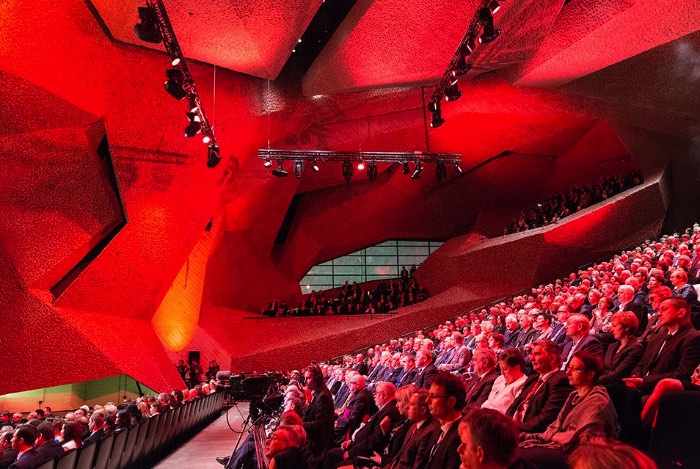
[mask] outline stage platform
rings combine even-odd
[[[248,414],[249,402],[241,402],[228,410],[228,424],[226,413],[213,422],[193,438],[154,467],[158,469],[181,469],[186,468],[209,469],[223,469],[222,465],[216,462],[215,457],[230,455],[237,441],[238,434],[233,432],[228,426],[239,432],[245,418]]]

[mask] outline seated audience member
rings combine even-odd
[[[672,295],[686,300],[691,308],[698,306],[698,296],[694,287],[688,283],[688,275],[686,271],[680,268],[672,271],[670,278],[673,288]]]
[[[480,408],[488,398],[494,383],[500,374],[496,368],[497,360],[496,353],[490,349],[475,349],[473,356],[474,376],[465,382],[466,398],[466,407],[471,408]]]
[[[2,449],[2,454],[0,454],[0,469],[7,469],[17,458],[18,452],[13,448],[12,441],[14,433],[14,428],[10,427],[4,426],[0,435],[0,449]]]
[[[433,362],[432,352],[426,349],[420,349],[416,355],[416,365],[418,369],[412,383],[413,384],[420,388],[429,388],[432,376],[438,372]]]
[[[634,287],[630,285],[621,285],[618,289],[618,299],[620,303],[616,311],[630,311],[634,313],[638,320],[639,328],[635,335],[640,335],[646,329],[648,322],[648,312],[646,306],[639,304],[634,301],[635,293]]]
[[[427,401],[429,392],[427,390],[411,386],[412,390],[406,410],[409,425],[400,447],[396,453],[386,458],[382,458],[383,469],[409,469],[413,467],[420,447],[427,445],[427,441],[438,426],[437,422],[430,414]]]
[[[495,380],[489,396],[481,407],[493,409],[505,414],[506,411],[521,391],[527,377],[524,373],[525,361],[523,354],[516,348],[504,349],[499,359],[499,367],[501,371],[501,375]]]
[[[603,347],[600,341],[595,337],[590,335],[590,322],[584,315],[575,313],[569,316],[566,325],[566,334],[571,340],[565,343],[562,349],[562,356],[563,360],[561,369],[565,370],[574,354],[579,351],[586,350],[596,354],[603,360]]]
[[[44,422],[37,428],[39,435],[36,444],[37,449],[45,459],[52,459],[58,456],[64,452],[64,450],[61,443],[55,439],[55,431],[52,423]]]
[[[532,350],[530,356],[535,373],[525,381],[522,391],[515,399],[505,413],[512,418],[520,432],[536,433],[543,432],[554,420],[561,410],[566,400],[573,389],[570,384],[566,372],[560,370],[561,352],[557,344],[550,340],[539,340],[532,343]]]
[[[459,421],[462,416],[461,411],[464,406],[466,395],[462,380],[447,372],[440,372],[435,375],[429,388],[428,403],[431,416],[438,421],[439,427],[434,430],[431,435],[419,449],[414,465],[414,469],[459,469],[460,461],[457,449],[460,443],[458,428]]]
[[[572,452],[568,459],[568,463],[571,469],[657,469],[656,463],[644,453],[633,447],[616,440],[600,438],[594,438],[582,444]]]
[[[400,388],[406,385],[411,384],[415,377],[418,371],[415,365],[415,357],[410,353],[404,353],[401,357],[401,361],[402,371],[396,379],[395,384],[396,388]]]
[[[533,321],[531,316],[528,314],[523,314],[520,318],[520,322],[521,330],[517,340],[515,342],[514,348],[518,349],[525,354],[526,352],[526,346],[536,339],[540,334],[532,325]]]
[[[497,358],[505,347],[505,340],[503,335],[499,333],[493,333],[489,335],[487,343],[489,347],[495,354]]]
[[[662,397],[667,394],[672,393],[686,391],[691,391],[700,392],[700,365],[697,366],[691,377],[690,382],[682,381],[671,378],[665,378],[658,382],[648,399],[642,411],[642,422],[645,427],[653,427],[655,424],[659,404]]]
[[[521,433],[521,458],[541,468],[560,467],[566,461],[566,454],[582,442],[593,436],[616,437],[618,432],[617,416],[613,405],[604,387],[595,384],[603,369],[602,362],[599,356],[589,351],[579,351],[574,354],[566,371],[570,384],[576,389],[569,396],[555,421],[550,424],[544,432],[536,433]]]
[[[638,327],[638,321],[634,313],[627,311],[614,313],[611,319],[612,332],[616,341],[609,346],[603,361],[604,369],[602,376],[599,380],[599,384],[603,384],[622,383],[622,379],[630,376],[632,371],[640,360],[644,351],[643,347],[639,342],[635,335]]]
[[[62,443],[63,449],[67,451],[71,449],[76,449],[82,447],[82,425],[78,422],[65,422],[62,429]]]
[[[613,314],[612,309],[614,305],[611,299],[607,297],[601,297],[596,308],[593,312],[593,320],[591,326],[591,334],[598,334],[604,332],[609,332],[610,330],[609,324]]]
[[[265,457],[269,462],[268,469],[276,468],[280,469],[289,468],[302,469],[308,467],[305,459],[303,453],[300,448],[300,439],[299,435],[294,429],[289,426],[279,425],[272,434],[265,452]]]
[[[439,370],[461,373],[465,369],[471,358],[471,354],[468,348],[464,342],[464,338],[462,334],[458,332],[454,332],[451,337],[451,340],[454,345],[454,350],[449,360],[437,366]]]
[[[387,464],[387,461],[391,461],[400,449],[411,425],[411,421],[408,418],[408,408],[411,396],[418,388],[413,385],[408,385],[395,391],[396,405],[399,415],[399,419],[391,429],[391,419],[385,416],[380,423],[381,428],[383,433],[389,435],[389,440],[381,454],[371,458],[376,465],[381,466]]]
[[[21,425],[16,428],[11,441],[13,449],[17,452],[17,458],[14,463],[9,466],[10,469],[30,469],[44,462],[44,457],[34,446],[38,436],[38,432],[37,428],[31,425]]]
[[[88,428],[91,433],[83,442],[84,445],[100,440],[104,435],[104,431],[103,429],[105,421],[103,414],[96,412],[91,416],[89,421]]]
[[[506,318],[505,324],[506,328],[506,331],[504,335],[504,348],[514,347],[518,339],[521,331],[516,314],[509,314]]]
[[[378,410],[354,435],[350,435],[339,447],[328,451],[326,458],[326,468],[337,467],[339,462],[341,466],[343,461],[352,462],[355,457],[370,457],[376,452],[381,453],[389,440],[391,431],[400,419],[400,415],[396,405],[395,388],[393,384],[386,382],[382,382],[377,385],[374,398]],[[385,424],[386,432],[382,429],[381,422],[388,417],[388,424]]]
[[[366,421],[374,410],[372,396],[365,386],[365,380],[363,376],[357,373],[352,375],[349,381],[350,400],[346,407],[335,422],[335,438],[341,441],[346,439],[347,433],[351,434],[360,427],[361,424]]]
[[[518,431],[512,421],[497,411],[489,409],[473,409],[468,411],[466,415],[461,421],[458,428],[461,443],[458,448],[462,469],[506,469],[516,460],[518,453]]]
[[[322,373],[318,366],[312,365],[305,370],[304,375],[307,390],[311,392],[311,399],[307,407],[303,417],[303,427],[307,434],[307,445],[312,458],[315,464],[319,462],[331,444],[333,436],[334,421],[335,417],[333,407],[333,401],[330,393],[325,385]]]
[[[672,296],[672,292],[670,288],[664,285],[660,285],[651,289],[648,296],[653,314],[650,316],[647,328],[642,333],[639,338],[640,341],[645,347],[652,337],[662,332],[665,333],[665,329],[658,324],[658,310],[662,300]]]
[[[690,381],[691,374],[700,362],[700,334],[690,325],[690,308],[687,302],[681,298],[672,297],[663,300],[659,306],[658,323],[666,329],[666,334],[659,333],[649,341],[641,360],[637,365],[632,373],[632,377],[623,379],[628,386],[638,390],[644,395],[650,395],[655,385],[664,378],[671,378],[686,382]]]

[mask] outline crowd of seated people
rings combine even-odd
[[[92,408],[85,405],[60,417],[53,414],[50,407],[41,408],[27,414],[5,410],[0,413],[0,469],[30,469],[73,449],[77,449],[102,439],[111,434],[116,434],[136,426],[159,414],[165,413],[202,398],[217,391],[218,381],[212,380],[182,390],[176,389],[169,394],[147,395],[134,400],[126,399],[120,404],[109,402],[104,405],[95,404]]]
[[[700,310],[695,286],[700,268],[700,225],[680,235],[666,236],[574,273],[567,278],[533,288],[529,295],[518,296],[446,322],[427,333],[420,332],[368,348],[365,353],[345,356],[337,362],[313,364],[301,373],[292,374],[283,405],[284,414],[298,414],[307,444],[300,447],[305,459],[298,467],[322,468],[351,467],[411,468],[506,467],[559,467],[588,468],[611,467],[652,468],[657,464],[631,444],[646,449],[633,435],[640,425],[654,426],[663,394],[700,390],[700,336],[697,319]]]
[[[563,218],[629,189],[642,183],[642,178],[639,172],[632,172],[626,175],[615,175],[605,178],[601,178],[597,181],[591,181],[584,185],[575,187],[567,193],[561,192],[554,194],[531,210],[526,214],[523,210],[517,218],[513,218],[511,224],[505,227],[503,231],[504,235],[523,231],[556,223]]]
[[[295,316],[359,315],[364,314],[383,314],[424,300],[427,296],[425,289],[420,288],[412,274],[416,270],[414,265],[409,272],[404,266],[400,278],[393,280],[381,280],[372,291],[366,291],[361,284],[346,282],[340,290],[337,298],[330,298],[323,292],[312,291],[295,309],[290,309],[285,300],[271,302],[261,314],[272,317]]]

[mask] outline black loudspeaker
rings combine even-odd
[[[192,363],[190,362],[195,361],[201,365],[200,356],[200,352],[198,351],[189,351],[188,354],[188,363]]]

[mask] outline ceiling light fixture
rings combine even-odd
[[[185,137],[189,138],[193,137],[198,134],[201,130],[202,126],[200,117],[196,113],[190,112],[186,114],[186,115],[190,122],[189,123],[184,132]]]
[[[284,170],[283,165],[283,160],[278,160],[278,163],[277,168],[272,171],[272,174],[277,177],[287,177],[288,174],[286,170]]]
[[[437,184],[440,185],[445,182],[447,171],[446,173],[446,168],[444,162],[439,162],[436,164],[435,171]]]
[[[484,7],[479,10],[479,20],[482,24],[483,28],[483,32],[479,38],[479,42],[482,44],[486,44],[491,42],[497,38],[500,34],[500,29],[496,29],[494,26],[494,21],[493,16],[491,11],[488,7]]]
[[[352,177],[353,173],[352,165],[350,160],[346,159],[343,163],[342,169],[342,173],[344,180],[345,178],[346,183],[349,183]]]
[[[420,161],[421,160],[416,160],[415,165],[415,169],[410,178],[414,180],[417,179],[421,176],[423,171],[423,167]]]
[[[218,146],[214,145],[209,145],[208,150],[208,156],[207,165],[209,168],[213,168],[217,166],[221,160],[220,151]]]
[[[458,81],[454,80],[450,86],[446,89],[445,96],[445,100],[448,102],[452,102],[457,100],[462,97],[462,93],[458,87]]]
[[[181,70],[175,68],[166,70],[167,79],[164,84],[164,87],[167,92],[177,100],[181,100],[187,95],[187,91],[184,88],[183,74]]]
[[[272,166],[272,163],[270,159],[268,158],[264,160],[263,166],[266,168],[268,168]]]
[[[155,9],[149,5],[142,7],[138,7],[138,12],[140,20],[140,23],[134,26],[134,32],[142,41],[156,44],[161,42],[161,35],[157,27],[158,21],[157,13]]]
[[[296,179],[300,179],[302,174],[303,170],[302,160],[296,160],[294,164],[294,171]]]
[[[378,168],[376,163],[374,162],[370,162],[368,168],[368,177],[370,182],[375,182],[377,178],[378,174]]]

